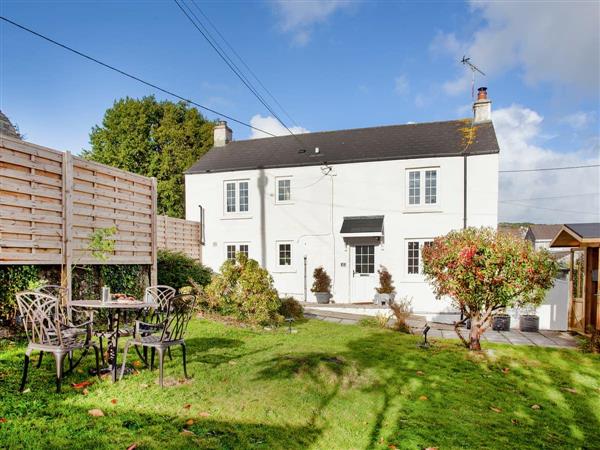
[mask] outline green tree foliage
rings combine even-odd
[[[257,261],[247,258],[244,254],[238,253],[235,260],[228,260],[223,263],[219,274],[214,274],[211,282],[205,289],[206,302],[208,307],[223,314],[232,315],[240,320],[256,325],[282,321],[282,317],[278,313],[281,304],[271,276],[266,269],[260,267]]]
[[[0,323],[9,324],[13,322],[17,310],[15,293],[31,289],[37,287],[39,279],[39,272],[37,266],[24,265],[0,266]]]
[[[158,285],[168,285],[178,290],[183,287],[190,285],[190,279],[199,285],[204,286],[210,282],[211,278],[211,270],[192,258],[182,253],[165,250],[159,250],[157,257],[158,281]]]
[[[183,172],[211,148],[213,143],[213,122],[207,121],[198,110],[183,102],[157,101],[153,95],[139,99],[127,98],[117,100],[105,113],[102,125],[93,127],[90,136],[91,149],[83,152],[85,158],[142,175],[157,178],[158,188],[158,213],[183,218],[185,205],[184,182]]]
[[[451,298],[455,306],[463,310],[467,319],[471,319],[471,328],[470,341],[464,343],[472,350],[480,350],[480,337],[491,324],[492,314],[499,309],[527,304],[538,305],[543,301],[546,290],[552,287],[559,266],[546,250],[536,251],[525,241],[489,228],[469,228],[459,231],[453,231],[444,236],[436,238],[432,244],[423,248],[424,273],[431,283],[438,298],[447,296]]]

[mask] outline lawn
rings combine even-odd
[[[203,320],[192,321],[188,335],[191,380],[183,381],[179,351],[166,365],[167,387],[159,389],[156,372],[143,369],[116,384],[95,380],[82,371],[66,379],[63,395],[55,395],[51,359],[47,357],[41,370],[32,369],[28,393],[16,393],[22,363],[23,343],[15,344],[4,341],[0,344],[0,448],[125,448],[135,443],[138,448],[292,449],[299,448],[332,449],[512,448],[551,449],[600,448],[600,358],[575,351],[486,344],[485,354],[471,354],[454,341],[438,341],[428,350],[417,347],[419,338],[375,328],[310,321],[297,325],[298,332],[254,331]],[[73,388],[68,384],[88,380],[96,381],[86,390]],[[102,410],[105,416],[93,417],[87,412],[94,408]],[[85,369],[93,365],[89,357]]]

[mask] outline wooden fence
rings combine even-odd
[[[184,253],[199,261],[201,260],[201,230],[200,223],[166,216],[157,216],[157,244],[159,249],[167,249]]]
[[[156,215],[156,180],[79,158],[67,152],[61,152],[0,135],[0,265],[19,264],[45,264],[64,265],[68,282],[71,278],[71,266],[75,264],[146,264],[152,266],[151,283],[156,284],[156,256],[158,248],[166,248],[184,252],[200,260],[200,227],[198,223]],[[116,227],[114,251],[110,252],[105,260],[96,259],[89,250],[90,237],[95,230]]]

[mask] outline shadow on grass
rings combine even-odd
[[[308,424],[318,423],[317,415],[327,421],[327,406],[339,392],[351,387],[373,394],[378,398],[371,410],[361,412],[369,421],[368,441],[364,448],[384,448],[391,444],[401,448],[445,447],[453,448],[593,448],[600,440],[600,422],[592,407],[594,401],[581,392],[570,391],[580,378],[598,376],[598,365],[586,368],[583,356],[571,350],[558,351],[531,347],[523,348],[492,347],[489,353],[471,353],[457,342],[440,341],[429,349],[417,348],[418,338],[395,335],[385,331],[372,331],[364,338],[348,342],[345,350],[337,352],[302,352],[280,355],[265,362],[258,375],[260,379],[305,379],[309,388],[322,394],[324,400]],[[566,358],[566,362],[557,365],[556,358]],[[598,390],[594,387],[595,401],[598,406]]]

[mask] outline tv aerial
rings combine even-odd
[[[472,63],[470,62],[471,58],[464,55],[461,61],[460,62],[465,66],[469,68],[472,72],[472,88],[471,90],[473,100],[474,98],[475,75],[476,71],[477,72],[484,76],[486,76],[486,74],[476,66]]]

